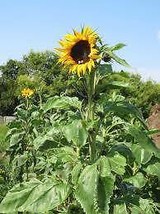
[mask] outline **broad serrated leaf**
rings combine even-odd
[[[138,172],[137,174],[128,178],[127,178],[123,180],[132,184],[136,187],[138,188],[142,188],[146,183],[147,181],[145,177],[144,177],[142,173]]]
[[[99,213],[103,214],[107,214],[109,213],[109,209],[110,197],[112,196],[114,187],[114,183],[115,179],[113,175],[109,175],[111,176],[101,177],[100,175],[98,182],[97,200],[98,203],[97,204],[99,212]]]
[[[80,176],[78,180],[78,183],[75,191],[75,195],[76,199],[81,205],[86,214],[98,214],[96,210],[95,211],[96,196],[97,188],[98,176],[98,172],[96,164],[92,165],[90,165],[85,167]]]
[[[158,162],[153,164],[152,164],[148,166],[148,167],[144,169],[148,174],[158,176],[160,179],[160,163]]]
[[[77,109],[81,109],[81,101],[79,101],[77,97],[66,97],[68,96],[64,97],[66,96],[62,97],[57,96],[53,97],[49,99],[48,100],[43,106],[44,113],[45,112],[46,112],[52,109],[67,109],[71,107],[73,107]]]
[[[37,180],[33,180],[32,182],[27,183],[19,184],[13,187],[7,194],[3,200],[0,205],[0,212],[3,213],[10,213],[18,211],[19,207],[21,207],[25,202],[28,198],[31,193],[37,186],[41,184],[41,182]]]
[[[120,175],[123,175],[125,173],[126,159],[125,157],[119,154],[117,154],[112,157],[107,158],[109,159],[110,167],[111,165],[111,170]]]
[[[55,208],[65,201],[65,200],[68,196],[70,188],[67,184],[63,183],[59,183],[55,184],[53,182],[49,181],[43,183],[37,180],[36,180],[28,182],[17,185],[11,190],[9,192],[3,200],[0,206],[1,213],[12,213],[13,211],[17,211],[22,212],[27,211],[33,213],[44,213]]]
[[[64,126],[62,129],[63,133],[66,138],[68,142],[73,142],[76,146],[81,147],[86,143],[88,137],[88,133],[84,126],[83,125],[81,120],[74,120],[73,122],[69,124]]]

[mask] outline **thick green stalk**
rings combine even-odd
[[[87,82],[88,94],[88,102],[87,117],[87,121],[93,121],[94,119],[94,102],[93,100],[95,92],[95,88],[96,72],[95,71],[91,72],[88,76]],[[96,158],[96,148],[94,132],[93,130],[90,130],[88,139],[89,141],[89,145],[90,159],[91,163],[92,161],[93,163]]]

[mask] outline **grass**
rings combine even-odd
[[[8,126],[7,128],[6,124],[0,124],[0,152],[6,151],[5,150],[7,146],[5,142],[5,137],[8,130]]]

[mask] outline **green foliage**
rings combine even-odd
[[[7,125],[5,124],[0,124],[0,152],[5,151],[8,145],[6,145],[5,139],[8,129]]]

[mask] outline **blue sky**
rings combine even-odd
[[[58,46],[58,40],[62,38],[66,33],[70,32],[74,28],[80,29],[81,25],[89,25],[97,31],[105,42],[112,45],[119,42],[122,42],[128,45],[123,50],[119,51],[119,55],[127,60],[132,67],[131,71],[140,73],[144,79],[150,78],[156,81],[160,82],[160,4],[160,0],[81,0],[79,1],[73,0],[9,0],[0,0],[0,64],[5,63],[9,58],[19,59],[31,50],[37,51],[52,50]]]

